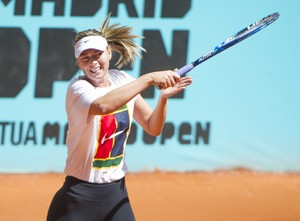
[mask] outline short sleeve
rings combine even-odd
[[[85,80],[76,79],[76,80],[71,81],[67,91],[66,104],[66,110],[69,118],[70,117],[75,117],[85,119],[87,119],[90,106],[95,99],[95,88]]]

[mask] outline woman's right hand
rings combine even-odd
[[[167,71],[162,71],[152,72],[148,74],[151,78],[152,85],[154,85],[162,89],[167,89],[165,88],[173,87],[179,82],[180,76],[180,75],[175,72],[170,70],[165,70]]]

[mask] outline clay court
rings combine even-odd
[[[154,172],[150,173],[128,173],[127,178],[127,185],[137,221],[181,221],[185,220],[196,221],[300,221],[300,173],[261,173],[244,170],[234,170],[232,171],[220,171],[212,173],[199,172],[195,173]],[[48,207],[53,195],[61,185],[64,179],[64,174],[1,174],[0,194],[0,221],[41,221],[45,220]]]

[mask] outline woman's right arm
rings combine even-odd
[[[118,88],[111,91],[105,95],[98,98],[91,104],[89,111],[89,115],[104,115],[112,112],[119,109],[137,95],[139,94],[151,85],[155,85],[159,86],[164,89],[170,87],[172,87],[179,81],[180,77],[176,72],[172,71],[161,71],[157,72],[153,72],[146,74],[123,86]]]

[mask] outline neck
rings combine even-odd
[[[85,75],[83,79],[87,81],[95,87],[109,87],[110,85],[110,81],[109,83],[108,77],[106,77],[103,79],[104,78],[100,79],[90,79],[87,77]]]

